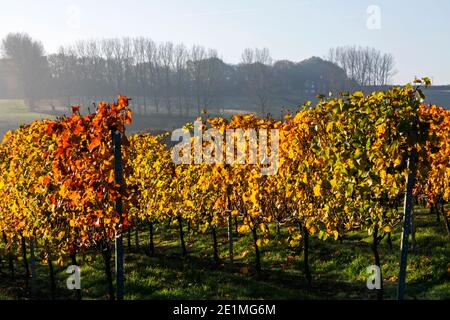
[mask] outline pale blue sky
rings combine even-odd
[[[47,52],[53,52],[62,44],[68,44],[79,39],[124,36],[148,36],[157,41],[183,42],[188,45],[199,44],[217,49],[222,58],[228,62],[238,62],[245,47],[268,47],[274,59],[289,59],[298,61],[314,55],[323,57],[330,47],[342,45],[368,45],[393,53],[396,59],[398,72],[394,79],[398,83],[405,83],[417,76],[431,76],[436,84],[450,84],[450,0],[367,0],[280,0],[276,1],[256,0],[146,0],[70,0],[39,0],[3,0],[0,13],[0,38],[4,37],[8,32],[26,32],[43,42]],[[371,4],[380,7],[381,26],[380,30],[369,30],[366,24],[369,17],[367,9]],[[77,20],[77,10],[80,14]]]

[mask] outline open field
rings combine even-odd
[[[27,124],[35,120],[49,118],[53,118],[51,114],[30,112],[25,105],[24,100],[0,100],[0,137],[2,137],[8,130],[12,130],[23,124]]]
[[[24,100],[0,100],[0,123],[2,123],[14,125],[19,124],[17,125],[25,124],[38,119],[48,118],[52,118],[52,115],[45,113],[30,112],[25,105]]]

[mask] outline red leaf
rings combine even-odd
[[[52,135],[52,134],[54,131],[56,127],[56,123],[52,122],[50,123],[49,123],[45,132],[48,135]]]
[[[80,110],[80,106],[72,106],[72,113],[74,114],[78,112],[78,114]]]

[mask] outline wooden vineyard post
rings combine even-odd
[[[27,255],[26,241],[24,237],[22,235],[21,241],[21,245],[23,261],[23,265],[25,270],[25,284],[27,289],[29,289],[29,280],[30,276],[29,265]]]
[[[14,260],[12,252],[12,248],[13,247],[9,246],[8,253],[8,263],[10,275],[11,279],[14,279]],[[4,231],[2,231],[3,240],[6,246],[8,247],[8,241],[6,235]]]
[[[399,300],[403,300],[405,292],[406,273],[408,249],[408,241],[411,225],[411,216],[413,208],[413,191],[416,173],[417,152],[414,146],[409,154],[407,167],[408,173],[406,184],[406,192],[404,202],[403,228],[400,251],[401,249],[400,267],[398,280],[397,299]],[[413,126],[411,133],[411,139],[414,144],[417,140],[417,119],[414,119]]]
[[[228,229],[229,255],[229,263],[232,264],[234,259],[233,254],[233,226],[231,212],[228,212],[228,220],[227,218]]]
[[[120,186],[119,188],[121,195],[117,200],[115,204],[116,210],[120,217],[120,223],[123,223],[122,212],[123,214],[122,205],[123,177],[122,158],[121,150],[122,138],[121,134],[118,130],[113,130],[114,157],[115,184]],[[116,273],[117,295],[117,300],[123,300],[124,296],[124,260],[123,239],[122,234],[118,234],[120,235],[116,235],[115,242],[115,267]]]
[[[231,266],[232,265],[234,260],[233,247],[233,221],[231,209],[231,203],[230,199],[231,191],[231,186],[227,184],[226,189],[226,197],[225,201],[226,201],[227,222],[228,240],[228,244],[229,258],[228,262]],[[228,164],[225,166],[227,170],[230,170],[230,165]]]
[[[30,256],[30,260],[31,280],[31,296],[34,300],[35,299],[37,294],[37,277],[36,266],[35,247],[35,243],[33,238],[29,238]]]

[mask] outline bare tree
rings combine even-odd
[[[193,46],[190,52],[190,59],[187,64],[191,77],[193,95],[197,109],[198,114],[200,114],[203,108],[207,109],[213,106],[213,104],[218,102],[217,100],[219,93],[220,86],[224,78],[223,69],[224,63],[218,57],[217,51],[212,49],[207,49],[201,46]]]
[[[270,104],[271,95],[272,61],[269,50],[266,48],[260,49],[256,48],[254,49],[246,48],[241,57],[241,66],[244,71],[244,82],[246,83],[247,91],[249,94],[259,107],[261,114],[265,114]]]
[[[80,93],[78,78],[79,73],[77,69],[78,60],[74,52],[67,48],[61,47],[56,54],[51,55],[48,57],[49,67],[51,71],[52,80],[51,83],[51,90],[49,94],[54,98],[60,98],[64,97],[67,103],[67,107],[71,105],[71,98]]]
[[[194,45],[190,52],[190,59],[188,63],[188,66],[193,84],[193,95],[196,103],[198,115],[201,113],[202,103],[202,92],[203,72],[203,68],[201,62],[205,59],[206,55],[206,51],[204,47],[200,46]]]
[[[134,99],[137,101],[136,104],[137,112],[142,111],[143,115],[147,113],[147,99],[148,77],[148,67],[146,63],[146,51],[147,39],[141,37],[133,39],[133,55],[135,59],[134,75],[134,79],[133,86],[131,86],[135,88],[134,92],[136,96],[141,98],[140,102],[138,98]],[[140,110],[141,106],[143,107],[143,110]]]
[[[183,113],[183,107],[185,111],[185,114],[189,115],[188,94],[188,90],[189,88],[188,83],[189,79],[188,77],[187,66],[188,52],[186,48],[183,44],[178,44],[174,50],[174,61],[175,83],[175,89],[176,103],[178,108],[181,116]]]
[[[105,68],[106,77],[111,90],[116,91],[118,87],[118,84],[116,80],[116,63],[114,55],[114,39],[103,39],[101,42],[101,49],[102,55],[105,60],[106,67]],[[114,92],[111,91],[107,93],[111,95]]]
[[[159,54],[163,76],[163,82],[164,86],[162,91],[163,91],[165,103],[169,114],[172,114],[172,107],[171,98],[173,90],[172,79],[172,72],[174,61],[174,46],[172,42],[168,42],[160,44],[159,49]]]
[[[395,60],[393,55],[392,54],[388,54],[386,53],[381,57],[380,62],[380,67],[379,69],[377,82],[380,84],[389,84],[391,81],[392,77],[396,74],[395,65]]]
[[[224,80],[224,72],[225,66],[222,60],[219,59],[217,51],[214,49],[208,49],[206,58],[203,62],[203,67],[205,70],[205,76],[203,86],[203,103],[206,108],[213,106],[213,104],[219,103],[220,90],[223,84]]]
[[[395,72],[395,61],[393,55],[389,53],[382,53],[378,50],[374,48],[366,47],[346,46],[348,47],[339,47],[330,49],[327,59],[345,70],[347,76],[361,86],[376,85],[385,85],[389,84]]]
[[[155,107],[158,114],[161,97],[161,72],[160,67],[158,47],[156,43],[150,39],[145,39],[145,56],[144,63],[145,67],[146,83],[146,90],[145,95],[152,99],[153,104]],[[147,103],[144,108],[147,109]]]
[[[134,70],[135,64],[135,59],[133,45],[133,40],[127,36],[122,39],[122,45],[123,59],[122,63],[123,71],[123,89],[118,93],[123,94],[131,91],[131,85],[134,73],[133,68]]]

